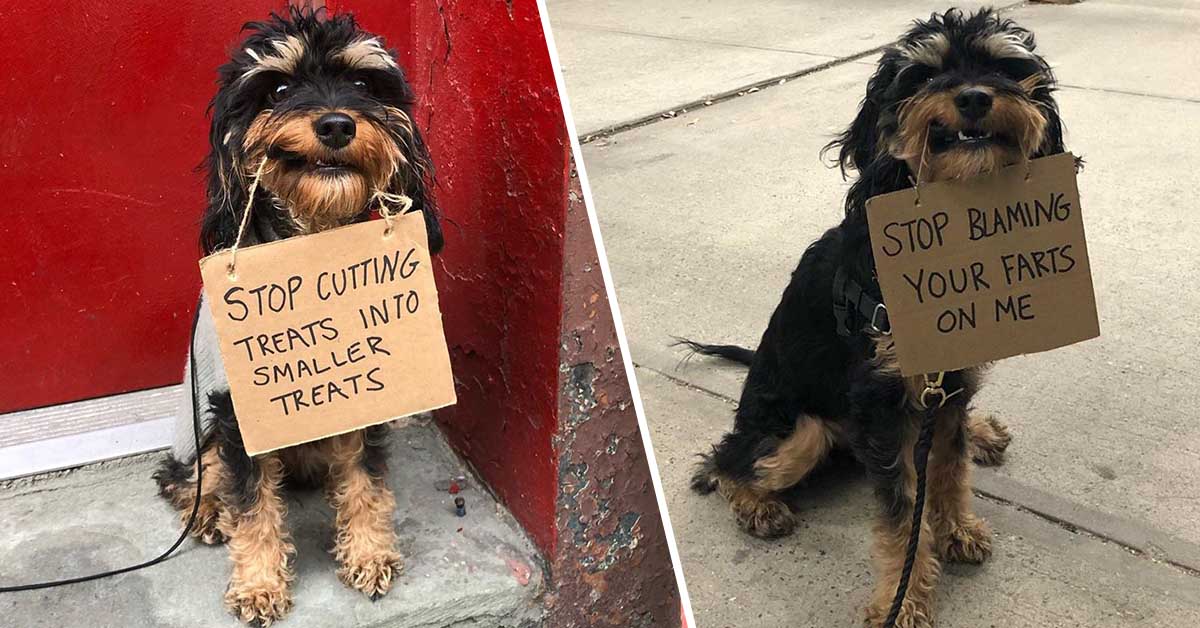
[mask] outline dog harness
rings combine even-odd
[[[838,267],[834,274],[833,285],[833,305],[838,335],[849,337],[861,330],[886,335],[890,334],[891,330],[886,305],[863,289],[860,284],[848,276],[843,267]]]

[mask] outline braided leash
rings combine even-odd
[[[909,540],[906,557],[899,584],[888,616],[884,623],[884,628],[894,628],[906,596],[918,549],[925,499],[927,462],[932,443],[936,412],[939,406],[926,408],[918,440],[914,446],[913,455],[916,474],[916,492]]]
[[[905,562],[889,614],[883,623],[883,628],[894,628],[906,597],[918,550],[925,502],[927,462],[932,445],[936,413],[952,397],[962,391],[956,391],[947,395],[942,385],[944,373],[939,372],[933,376],[925,375],[925,388],[920,397],[920,402],[925,410],[918,438],[913,448],[913,459],[916,475],[916,488],[910,534]],[[936,403],[931,403],[931,398],[936,398]]]

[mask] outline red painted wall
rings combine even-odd
[[[465,233],[462,241],[446,258],[448,294],[461,306],[447,313],[446,327],[462,330],[451,335],[451,348],[460,385],[460,404],[439,416],[444,430],[499,494],[545,552],[554,553],[558,469],[552,441],[558,422],[558,347],[562,293],[563,243],[570,144],[535,1],[486,2],[447,2],[443,14],[450,36],[436,32],[438,13],[431,2],[417,4],[417,23],[434,30],[417,29],[414,68],[434,63],[433,83],[426,89],[431,142],[438,147],[448,206],[456,206]]]
[[[0,60],[0,308],[0,413],[180,382],[191,313],[199,289],[196,242],[203,195],[200,177],[194,171],[207,149],[206,105],[213,92],[215,71],[246,16],[262,15],[278,2],[247,0],[220,3],[178,0],[167,5],[150,2],[99,3],[86,0],[63,0],[52,10],[37,2],[0,3]]]
[[[326,3],[334,11],[351,10],[363,25],[388,37],[389,44],[404,51],[402,60],[420,100],[417,122],[424,129],[437,171],[437,196],[446,214],[446,248],[439,262],[445,325],[458,386],[459,404],[437,414],[444,433],[500,496],[543,551],[552,554],[556,544],[555,513],[558,479],[557,460],[552,441],[558,422],[558,345],[562,296],[563,244],[570,146],[535,0],[494,1],[423,0],[403,4],[382,0],[347,0]]]

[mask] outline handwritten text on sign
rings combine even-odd
[[[257,454],[358,429],[400,417],[453,404],[456,400],[422,214],[415,212],[393,219],[394,230],[385,234],[385,221],[370,221],[317,234],[239,249],[233,278],[228,275],[229,251],[206,257],[199,262],[242,435],[248,453]]]
[[[910,375],[963,368],[1006,357],[1057,348],[1100,335],[1072,154],[1062,154],[1003,169],[991,175],[961,182],[941,182],[920,186],[920,203],[913,188],[871,198],[867,204],[872,250],[903,375]]]

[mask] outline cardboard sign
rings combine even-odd
[[[871,198],[867,205],[872,250],[902,373],[908,375],[958,369],[1015,355],[1048,350],[1099,336],[1099,328],[1072,154],[1061,154],[1006,168],[978,179],[921,185],[918,196],[913,188]]]
[[[422,214],[415,212],[396,217],[390,234],[384,221],[370,221],[315,234],[239,249],[233,278],[229,275],[230,251],[222,251],[199,262],[245,447],[251,456],[454,404],[456,399]]]

